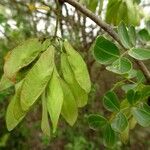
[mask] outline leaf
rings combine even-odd
[[[39,39],[35,38],[32,38],[24,42],[15,48],[10,52],[9,53],[6,57],[4,67],[4,73],[6,76],[8,78],[13,81],[15,81],[16,75],[19,70],[24,67],[31,63],[39,54],[41,51],[41,41],[40,43]]]
[[[131,44],[127,29],[126,28],[125,24],[122,22],[121,22],[118,27],[118,34],[121,41],[124,46],[128,49],[130,49],[132,46],[132,44]]]
[[[129,126],[131,130],[134,129],[137,123],[136,119],[133,117],[129,120]]]
[[[128,54],[132,57],[138,60],[146,60],[150,59],[150,50],[149,49],[139,48],[132,48],[132,49],[128,51]]]
[[[111,63],[117,59],[118,59],[119,55],[119,50],[114,43],[113,43],[109,41],[103,37],[102,36],[98,36],[95,43],[94,50],[94,56],[96,60],[102,64],[107,64]]]
[[[126,130],[124,129],[126,129],[128,125],[128,121],[125,115],[121,112],[117,113],[117,114],[113,120],[112,119],[111,125],[112,129],[117,132],[121,133],[122,132]]]
[[[112,112],[118,112],[120,108],[120,106],[118,98],[116,94],[112,91],[108,91],[104,96],[103,101],[104,107],[108,110]]]
[[[51,40],[49,39],[45,39],[47,40],[44,40],[42,44],[41,51],[44,51],[48,49],[48,48],[51,44]]]
[[[150,85],[145,85],[142,89],[141,94],[142,92],[142,98],[144,99],[149,97],[150,95]]]
[[[139,108],[135,107],[133,108],[132,109],[132,113],[134,117],[137,121],[138,123],[139,124],[144,127],[146,127],[150,126],[150,111],[148,111],[148,110],[144,108]]]
[[[63,103],[63,90],[60,83],[60,79],[58,78],[60,78],[57,73],[57,71],[58,70],[54,69],[51,79],[47,87],[47,97],[46,95],[47,100],[47,104],[48,112],[49,112],[53,127],[53,133],[57,131],[56,130],[57,126],[61,111]]]
[[[98,5],[98,0],[94,0],[90,1],[92,0],[88,0],[88,6],[87,6],[89,10],[92,10],[90,11],[95,12]]]
[[[19,84],[20,87],[17,89],[15,94],[12,98],[8,106],[6,113],[6,125],[8,130],[10,131],[14,129],[22,120],[25,116],[26,114],[26,112],[22,110],[20,103],[20,95],[21,89],[21,85],[19,82],[20,86]]]
[[[134,89],[137,85],[138,84],[126,84],[122,86],[122,90],[126,93],[128,92],[128,90]]]
[[[44,91],[47,84],[50,79],[54,66],[54,49],[51,45],[46,51],[42,53],[39,59],[29,72],[25,78],[24,81],[22,88],[21,95],[21,105],[23,110],[27,110],[35,103],[38,98],[42,93]]]
[[[8,79],[5,75],[2,75],[0,82],[0,91],[2,91],[14,85],[14,83]]]
[[[121,14],[117,12],[116,9],[118,10],[118,8],[120,8],[121,3],[122,5],[121,1],[115,0],[109,0],[107,5],[106,14],[105,18],[107,23],[111,24],[118,25],[118,23],[121,21],[119,20],[118,19],[118,15]],[[122,18],[121,19],[122,21]]]
[[[131,25],[132,26],[129,26],[128,30],[129,38],[133,46],[137,45],[136,44],[136,32],[135,27]]]
[[[67,57],[67,55],[63,53],[61,56],[61,69],[63,76],[65,80],[68,84],[71,89],[72,92],[75,98],[76,102],[78,106],[78,107],[82,107],[86,105],[87,104],[88,96],[86,92],[85,93],[85,89],[84,91],[77,82],[75,78],[72,70],[69,64]]]
[[[64,98],[62,108],[61,113],[64,118],[69,124],[69,125],[73,126],[77,119],[78,114],[78,110],[76,102],[72,92],[70,88],[66,82],[61,79],[60,82],[61,80],[61,84],[63,91]]]
[[[47,106],[45,91],[42,95],[42,115],[41,126],[42,132],[46,135],[50,137],[50,127],[48,117],[48,113]]]
[[[90,128],[94,129],[98,129],[103,127],[107,125],[107,119],[102,116],[101,116],[97,114],[92,114],[88,116],[88,121]]]
[[[112,65],[106,67],[107,70],[118,74],[125,74],[131,71],[132,67],[132,64],[129,59],[122,57],[118,59],[114,62],[113,63]]]
[[[143,29],[139,31],[138,34],[141,40],[146,42],[149,41],[150,41],[150,36],[149,32],[145,29]]]
[[[91,83],[87,67],[83,59],[78,52],[74,50],[72,46],[66,41],[65,40],[64,45],[67,55],[68,61],[71,67],[76,80],[80,86],[82,88],[88,93],[90,92],[91,88]],[[75,59],[76,61],[73,60]]]
[[[115,133],[112,129],[110,124],[107,124],[107,125],[105,129],[103,135],[104,133],[104,138],[103,136],[104,140],[104,144],[106,147],[113,148],[115,146],[116,142],[116,137]]]
[[[122,142],[125,144],[127,144],[129,140],[129,126],[127,126],[124,131],[120,133],[120,137]]]
[[[140,100],[141,96],[141,92],[139,91],[135,91],[132,89],[128,91],[127,94],[127,98],[128,102],[132,105],[136,104],[137,101]]]

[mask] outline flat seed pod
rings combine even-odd
[[[47,104],[48,112],[49,112],[53,127],[53,132],[55,132],[57,127],[58,122],[60,115],[62,107],[63,101],[63,91],[61,86],[60,83],[59,77],[57,73],[56,69],[54,69],[51,79],[47,87],[47,96],[46,94]]]
[[[42,117],[41,124],[41,128],[44,134],[50,137],[50,127],[49,123],[48,116],[47,104],[45,96],[45,91],[42,95]]]
[[[83,59],[78,52],[73,49],[73,47],[68,43],[70,42],[65,41],[64,44],[65,49],[67,54],[68,60],[71,67],[75,76],[75,78],[78,83],[81,87],[82,88],[88,93],[90,92],[91,88],[91,84],[89,75],[87,67]]]
[[[63,76],[65,80],[69,85],[69,87],[70,87],[73,94],[75,98],[76,102],[78,106],[78,107],[82,107],[86,105],[87,104],[88,96],[85,90],[81,88],[79,84],[78,83],[75,78],[72,70],[70,66],[67,58],[67,54],[64,54],[64,52],[61,56],[61,68]]]
[[[78,114],[78,110],[76,102],[72,92],[70,88],[66,82],[61,79],[60,82],[61,80],[61,84],[63,91],[64,98],[62,108],[61,113],[64,118],[71,126],[74,125],[74,124],[77,119]]]
[[[36,38],[32,38],[28,40],[21,44],[15,48],[10,52],[9,53],[6,57],[4,67],[4,73],[7,77],[13,81],[14,81],[17,73],[20,69],[26,66],[32,62],[39,54],[41,51],[41,42]]]
[[[21,109],[20,102],[20,95],[21,87],[19,87],[16,91],[16,93],[12,98],[8,106],[6,114],[6,121],[7,129],[10,131],[14,129],[21,121],[25,116],[26,114],[26,112]],[[20,85],[18,86],[21,86],[21,84],[19,83]]]
[[[36,101],[41,94],[45,89],[46,86],[50,79],[54,66],[54,50],[53,46],[50,46],[46,51],[42,53],[39,59],[26,76],[24,80],[23,87],[22,85],[21,98],[21,105],[23,110],[28,110]]]

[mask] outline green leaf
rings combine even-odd
[[[88,121],[90,128],[95,129],[103,128],[103,127],[107,125],[107,119],[102,116],[101,116],[97,114],[92,114],[88,116]]]
[[[136,44],[136,32],[135,27],[131,25],[132,26],[129,26],[128,30],[129,38],[133,46],[137,45]]]
[[[106,22],[110,24],[118,25],[119,21],[120,22],[120,18],[122,21],[122,16],[119,17],[119,19],[118,21],[118,16],[120,13],[115,10],[117,9],[118,11],[118,7],[120,11],[120,5],[122,4],[121,1],[117,0],[109,0],[107,5],[106,14],[105,19],[106,17]],[[121,11],[122,13],[122,10],[126,10],[125,9],[121,9]]]
[[[128,33],[128,32],[124,23],[122,22],[121,22],[118,27],[118,31],[119,37],[123,45],[128,49],[130,49],[132,46]]]
[[[60,82],[61,80],[61,84],[63,91],[64,98],[62,108],[61,113],[64,118],[69,124],[69,125],[73,126],[77,119],[78,114],[78,110],[76,102],[72,92],[70,88],[66,82],[61,79]]]
[[[139,31],[138,34],[141,40],[146,42],[149,41],[150,41],[150,36],[149,32],[145,29],[143,29]]]
[[[94,50],[94,56],[96,60],[102,64],[109,64],[116,60],[117,58],[118,60],[119,54],[119,50],[114,43],[113,43],[101,36],[98,36],[95,43]]]
[[[122,57],[118,59],[114,62],[113,63],[111,66],[107,66],[106,69],[112,72],[119,74],[125,74],[131,71],[132,67],[132,64],[129,59]]]
[[[53,133],[57,131],[56,130],[57,126],[61,111],[63,103],[63,90],[61,86],[59,76],[56,69],[54,69],[52,76],[47,88],[47,94],[46,99],[47,97],[47,104],[48,112],[49,112],[53,127]]]
[[[8,78],[13,81],[17,80],[16,79],[16,75],[19,70],[24,67],[31,63],[39,54],[41,51],[41,41],[40,43],[39,39],[35,38],[32,38],[24,42],[15,48],[10,52],[9,53],[6,57],[5,60],[4,69],[4,73],[6,76]]]
[[[12,98],[8,106],[6,113],[6,125],[8,130],[10,131],[14,129],[22,120],[25,117],[26,113],[26,112],[22,110],[20,103],[20,97],[21,87],[22,83],[17,83],[19,84],[19,88],[15,90],[17,91],[16,92],[15,94]]]
[[[103,101],[104,107],[108,110],[112,112],[118,112],[120,108],[120,106],[118,98],[116,94],[112,91],[108,91],[104,96]]]
[[[5,75],[2,75],[0,82],[0,91],[2,91],[14,85],[14,83],[8,79]]]
[[[87,104],[88,96],[86,92],[84,92],[86,91],[82,89],[78,83],[75,78],[72,70],[69,64],[67,57],[67,55],[63,53],[61,56],[61,69],[63,76],[65,80],[68,84],[71,89],[72,92],[75,98],[76,102],[78,106],[78,107],[82,107],[86,105]]]
[[[122,90],[126,92],[124,93],[126,93],[130,90],[135,88],[137,85],[138,84],[126,84],[122,86]]]
[[[72,46],[68,43],[70,42],[65,41],[64,44],[65,49],[67,54],[68,61],[71,67],[76,80],[80,86],[82,88],[88,93],[90,92],[91,88],[91,83],[88,71],[86,64],[83,59],[78,52],[74,50]]]
[[[88,4],[87,8],[93,12],[95,12],[98,4],[98,0],[88,0]]]
[[[38,98],[42,93],[44,91],[47,84],[50,79],[54,66],[54,49],[51,45],[46,51],[42,53],[39,59],[29,72],[25,78],[23,84],[21,94],[21,105],[23,110],[27,110],[35,103]]]
[[[144,108],[139,108],[135,107],[133,108],[132,109],[132,113],[134,117],[141,126],[146,127],[150,126],[150,110],[148,110]]]
[[[141,92],[139,91],[135,91],[132,89],[128,91],[127,94],[127,98],[128,102],[132,105],[136,104],[137,101],[140,100],[141,96]]]
[[[104,144],[106,147],[113,148],[115,146],[116,142],[116,135],[113,129],[112,129],[110,124],[107,124],[106,128],[105,129],[103,135],[104,133],[104,138],[103,136],[104,140]]]
[[[138,48],[132,48],[132,49],[128,51],[128,54],[132,57],[138,60],[146,60],[150,59],[150,49]]]
[[[144,98],[144,99],[149,97],[150,95],[150,85],[145,85],[142,89],[141,94],[142,92],[142,98]]]
[[[49,136],[50,138],[50,127],[48,117],[48,113],[47,106],[45,91],[42,95],[42,114],[41,127],[42,131],[44,134],[45,135]]]
[[[128,121],[125,115],[121,112],[117,113],[117,114],[113,120],[112,119],[111,125],[112,129],[117,132],[119,132],[119,133],[124,131],[127,127],[128,125]]]

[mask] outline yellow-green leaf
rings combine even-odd
[[[41,94],[45,89],[46,86],[50,79],[54,66],[54,50],[53,46],[50,46],[46,51],[42,53],[40,58],[39,59],[29,72],[25,78],[24,81],[22,88],[21,95],[21,105],[23,110],[28,110],[36,101]]]
[[[42,95],[42,117],[41,124],[41,128],[44,134],[50,137],[50,127],[48,117],[47,102],[46,104],[45,91]]]
[[[12,98],[8,106],[6,114],[6,125],[8,130],[10,131],[14,129],[21,121],[25,116],[26,114],[26,112],[22,110],[20,103],[20,97],[21,85],[23,84],[17,83],[20,84],[16,91],[16,93]]]
[[[74,49],[70,44],[70,43],[66,41],[65,40],[64,45],[67,55],[69,63],[75,76],[75,78],[78,83],[81,87],[82,88],[88,93],[89,93],[91,88],[91,84],[89,75],[88,70],[86,64],[83,59],[78,52],[74,50]]]
[[[15,48],[10,52],[9,53],[6,57],[5,60],[4,69],[4,73],[7,77],[13,81],[15,80],[17,72],[22,68],[26,66],[32,62],[39,54],[41,51],[41,41],[40,43],[39,39],[35,38],[32,38],[24,42]]]
[[[2,75],[0,82],[0,91],[2,91],[14,85],[14,83],[8,79],[5,75]]]
[[[60,83],[59,75],[57,73],[56,69],[54,69],[52,76],[47,88],[47,94],[46,99],[47,97],[47,104],[48,112],[49,112],[53,127],[53,132],[55,132],[57,127],[58,122],[60,115],[62,107],[63,101],[63,91],[61,86]]]
[[[78,112],[77,105],[75,99],[71,90],[67,83],[65,81],[61,80],[61,84],[63,91],[64,97],[62,109],[61,113],[64,118],[71,126],[74,125],[75,121],[77,120]]]
[[[69,64],[67,57],[67,55],[63,53],[61,56],[61,67],[63,76],[65,80],[69,85],[70,89],[71,87],[71,91],[72,91],[78,106],[78,107],[82,107],[86,105],[87,104],[88,96],[86,92],[84,92],[86,91],[82,89],[78,83],[75,78],[72,70]]]

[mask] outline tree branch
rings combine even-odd
[[[126,50],[126,49],[121,42],[118,36],[118,35],[113,29],[110,25],[103,21],[97,16],[89,10],[87,9],[78,2],[74,0],[63,0],[74,7],[81,12],[86,16],[88,17],[98,25],[111,36],[114,40],[118,42],[121,47]],[[149,82],[150,84],[150,73],[148,69],[143,62],[136,60],[135,61],[136,63],[142,71],[147,80],[147,82]]]

